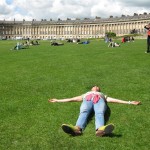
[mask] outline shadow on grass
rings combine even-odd
[[[105,124],[108,122],[111,114],[111,110],[109,106],[108,106],[106,102],[107,108],[104,116],[105,120]]]
[[[104,135],[103,137],[100,138],[110,137],[111,138],[121,138],[122,136],[123,135],[119,134],[112,133],[108,135]],[[73,137],[71,138],[76,137],[83,136],[85,134],[80,134],[82,135],[73,135],[75,136],[69,135],[69,137]]]
[[[122,135],[120,134],[111,133],[111,134],[103,136],[104,137],[105,137],[118,138],[122,137]]]

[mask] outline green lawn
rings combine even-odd
[[[50,41],[40,41],[40,46],[32,46],[28,49],[18,50],[10,50],[16,43],[16,41],[0,41],[0,100],[1,104],[0,111],[0,150],[85,150],[147,150],[150,148],[149,137],[150,121],[149,117],[150,95],[150,54],[145,54],[146,48],[146,40],[135,40],[135,42],[121,44],[121,47],[117,48],[108,48],[106,43],[102,40],[93,40],[90,44],[86,45],[67,43],[63,46],[50,46]],[[111,113],[108,123],[114,123],[115,127],[114,134],[110,137],[106,137],[100,138],[95,136],[95,129],[94,118],[92,118],[84,131],[83,135],[78,137],[71,137],[64,133],[61,128],[61,124],[66,123],[75,124],[79,113],[80,102],[70,103],[48,103],[48,98],[63,98],[77,96],[83,94],[94,84],[101,86],[102,92],[108,96],[125,100],[140,100],[143,104],[138,106],[108,103]]]

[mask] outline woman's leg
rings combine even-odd
[[[96,130],[102,126],[104,126],[105,121],[104,118],[105,113],[107,106],[105,100],[101,98],[96,104],[94,104],[95,118],[95,122]]]
[[[80,108],[80,113],[78,119],[76,123],[76,126],[81,127],[79,128],[84,129],[87,123],[87,119],[93,108],[93,102],[91,101],[83,100],[83,101]]]
[[[148,36],[147,41],[147,51],[149,54],[150,50],[150,36]]]

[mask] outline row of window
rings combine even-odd
[[[117,34],[129,34],[131,30],[127,29],[125,30],[121,29],[123,30],[105,30],[105,32],[102,30],[98,30],[94,31],[96,30],[88,31],[76,31],[78,32],[70,31],[63,31],[65,32],[61,31],[62,32],[58,31],[50,31],[46,32],[48,31],[33,32],[29,31],[31,32],[14,31],[0,31],[0,34],[11,35],[39,35],[37,34],[44,35],[79,35],[77,34],[82,35],[89,35],[93,34],[95,35],[104,34],[106,32],[113,32]],[[143,29],[137,29],[138,33],[145,33],[145,30]]]
[[[39,35],[37,34],[44,35],[93,35],[98,35],[103,34],[110,31],[113,32],[115,32],[117,34],[129,34],[131,30],[135,29],[138,30],[139,33],[145,33],[144,26],[145,24],[149,23],[148,19],[147,21],[139,22],[127,23],[105,24],[104,26],[102,25],[90,25],[68,26],[44,26],[34,27],[28,26],[24,27],[18,26],[18,29],[17,27],[0,25],[0,34],[3,35]]]

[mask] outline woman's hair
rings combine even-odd
[[[90,85],[92,86],[88,86],[87,89],[87,90],[91,90],[91,89],[96,86],[100,89],[98,91],[100,92],[101,91],[100,86],[94,85]]]
[[[101,90],[99,86],[95,85],[94,84],[91,88],[91,89],[96,86],[98,87],[97,91],[100,92]]]

